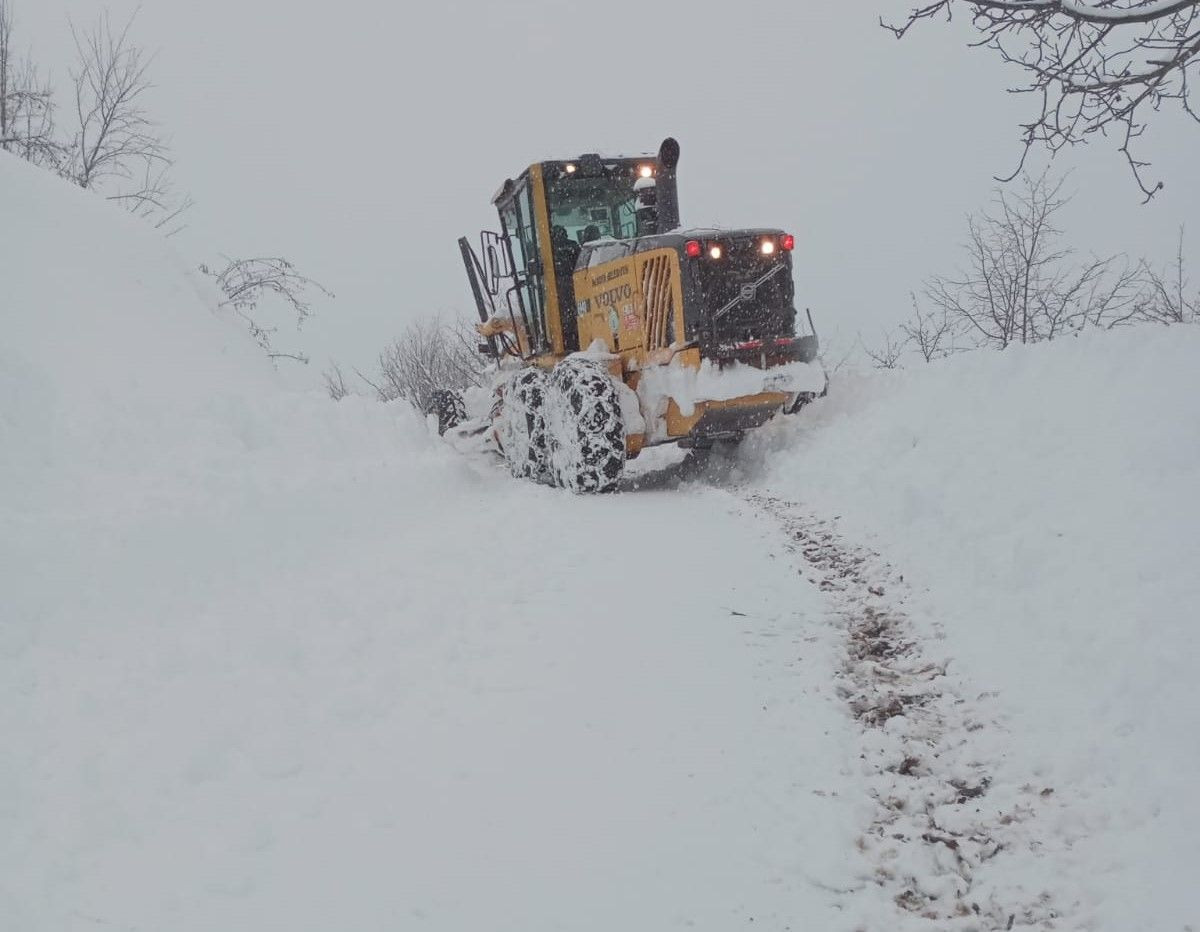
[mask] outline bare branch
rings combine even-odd
[[[882,335],[882,344],[877,348],[868,347],[859,335],[860,344],[863,350],[871,360],[875,368],[890,370],[900,368],[900,359],[908,342],[906,337],[885,331]]]
[[[57,170],[62,160],[62,149],[54,139],[54,97],[49,83],[43,80],[37,67],[28,58],[19,63],[12,56],[12,39],[14,31],[14,21],[9,0],[0,0],[0,147],[34,164]]]
[[[967,7],[979,37],[973,45],[987,47],[1023,73],[1022,83],[1011,90],[1032,95],[1039,103],[1031,120],[1022,126],[1023,155],[1017,169],[1003,181],[1013,179],[1023,170],[1025,155],[1037,145],[1054,153],[1097,137],[1115,134],[1133,177],[1148,201],[1163,188],[1163,181],[1150,181],[1144,176],[1148,164],[1133,152],[1145,129],[1148,116],[1172,101],[1192,119],[1200,119],[1190,100],[1191,80],[1200,64],[1200,0],[937,0],[914,8],[900,25],[881,24],[900,39],[920,21],[941,16],[950,17],[955,8]]]
[[[189,197],[175,195],[167,177],[172,163],[168,143],[142,103],[151,86],[147,73],[154,57],[132,43],[129,35],[137,14],[115,31],[106,11],[91,28],[83,32],[71,25],[76,51],[76,62],[72,72],[77,129],[67,149],[63,172],[82,188],[103,188],[107,197],[136,215],[148,218],[170,235],[181,228],[177,220],[192,205]]]
[[[335,297],[323,285],[297,272],[289,261],[280,257],[259,257],[240,259],[225,257],[226,265],[219,272],[204,264],[199,267],[202,273],[213,278],[224,296],[221,306],[234,310],[245,322],[252,337],[273,358],[308,359],[298,354],[279,353],[273,349],[271,340],[276,328],[263,326],[251,315],[266,294],[273,294],[282,299],[296,315],[296,322],[298,329],[311,314],[310,292],[315,291],[329,298]]]
[[[346,383],[344,374],[340,366],[335,363],[331,363],[330,368],[325,370],[322,374],[326,390],[332,400],[339,401],[351,393]]]
[[[907,344],[912,346],[926,363],[943,358],[955,352],[954,338],[955,334],[955,327],[948,313],[943,308],[939,313],[930,314],[923,312],[915,294],[910,294],[913,311],[913,316],[899,327],[901,332],[905,337]]]
[[[1064,182],[1044,175],[1036,178],[1025,177],[1020,192],[998,191],[990,209],[967,219],[966,266],[954,276],[934,276],[925,283],[925,295],[942,316],[932,324],[913,303],[918,317],[903,328],[910,338],[940,350],[942,340],[960,330],[977,345],[1002,349],[1014,343],[1040,342],[1087,327],[1113,328],[1136,318],[1144,290],[1144,264],[1132,264],[1118,256],[1094,257],[1078,264],[1071,249],[1060,245],[1061,233],[1054,220],[1070,199],[1063,192]]]
[[[1185,260],[1184,231],[1180,229],[1176,253],[1170,265],[1164,270],[1146,268],[1147,285],[1133,315],[1137,320],[1166,324],[1173,324],[1200,321],[1200,291],[1192,293]]]

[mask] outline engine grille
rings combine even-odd
[[[646,260],[641,271],[641,285],[646,307],[645,331],[646,337],[646,349],[653,350],[669,346],[675,340],[674,327],[675,308],[672,287],[670,258],[666,255],[657,255]]]
[[[795,311],[793,306],[794,290],[788,254],[779,252],[765,255],[760,250],[761,237],[720,239],[724,254],[722,259],[700,262],[700,281],[704,312],[699,330],[702,342],[717,345],[733,344],[753,340],[770,340],[795,334]],[[781,266],[776,274],[766,277],[768,272]]]

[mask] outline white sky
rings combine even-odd
[[[964,24],[929,23],[899,44],[876,24],[880,14],[895,18],[908,7],[904,0],[857,0],[853,3],[573,3],[532,1],[425,4],[360,0],[308,4],[291,0],[143,0],[133,36],[155,51],[153,109],[173,139],[177,180],[198,202],[177,245],[196,263],[230,255],[281,254],[335,292],[295,341],[313,357],[312,376],[331,360],[366,366],[412,317],[431,311],[473,313],[455,239],[496,225],[488,200],[501,181],[535,160],[589,151],[652,151],[666,134],[681,141],[680,185],[683,221],[688,224],[778,225],[796,232],[797,304],[812,308],[823,336],[847,342],[860,330],[868,342],[908,313],[909,295],[929,273],[953,270],[965,215],[987,202],[995,174],[1008,173],[1019,155],[1017,122],[1027,113],[1026,99],[1003,92],[1013,74],[984,50],[967,50]],[[1158,117],[1143,148],[1168,189],[1146,208],[1115,146],[1102,140],[1058,160],[1080,194],[1065,221],[1079,249],[1169,257],[1179,225],[1200,213],[1200,127],[1171,112]],[[139,5],[133,0],[15,0],[18,49],[30,48],[64,90],[70,45],[68,18],[84,24],[107,5],[120,21]],[[1198,228],[1188,251],[1200,256]]]

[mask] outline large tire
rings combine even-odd
[[[435,414],[437,418],[439,435],[444,435],[446,431],[461,424],[466,418],[466,407],[461,394],[456,391],[444,389],[437,389],[431,393],[429,402],[426,407],[426,415]]]
[[[576,493],[599,493],[615,491],[626,462],[625,434],[619,396],[606,367],[593,360],[568,357],[555,367],[551,382],[553,396],[548,407],[548,434],[551,464],[557,484]]]
[[[543,370],[531,367],[522,369],[511,377],[504,389],[502,405],[498,413],[498,432],[503,454],[512,474],[518,478],[526,478],[541,482],[551,481],[545,419],[545,402],[550,380]]]

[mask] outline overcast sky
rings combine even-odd
[[[666,134],[679,138],[681,206],[684,224],[777,225],[796,232],[797,303],[812,308],[824,336],[873,338],[908,312],[908,295],[929,273],[953,269],[966,214],[987,202],[994,175],[1010,171],[1019,156],[1017,125],[1029,102],[1004,91],[1013,74],[984,50],[968,50],[965,26],[929,23],[899,44],[877,25],[878,17],[902,15],[903,0],[648,3],[490,2],[420,4],[358,0],[325,3],[270,0],[142,0],[133,37],[155,52],[153,109],[173,140],[177,182],[195,197],[189,229],[175,240],[190,261],[212,261],[219,255],[282,254],[335,292],[294,342],[313,356],[313,376],[331,359],[363,366],[415,316],[436,311],[473,313],[455,242],[459,235],[497,226],[488,200],[501,181],[536,160],[591,151],[652,152]],[[1146,208],[1115,146],[1101,141],[1057,160],[1080,194],[1065,220],[1079,249],[1169,257],[1179,225],[1200,212],[1200,127],[1171,112],[1156,119],[1144,150],[1168,188]],[[18,49],[30,47],[64,90],[70,50],[68,19],[85,24],[106,6],[122,21],[139,5],[133,0],[15,0]],[[1189,252],[1200,256],[1200,222]]]

